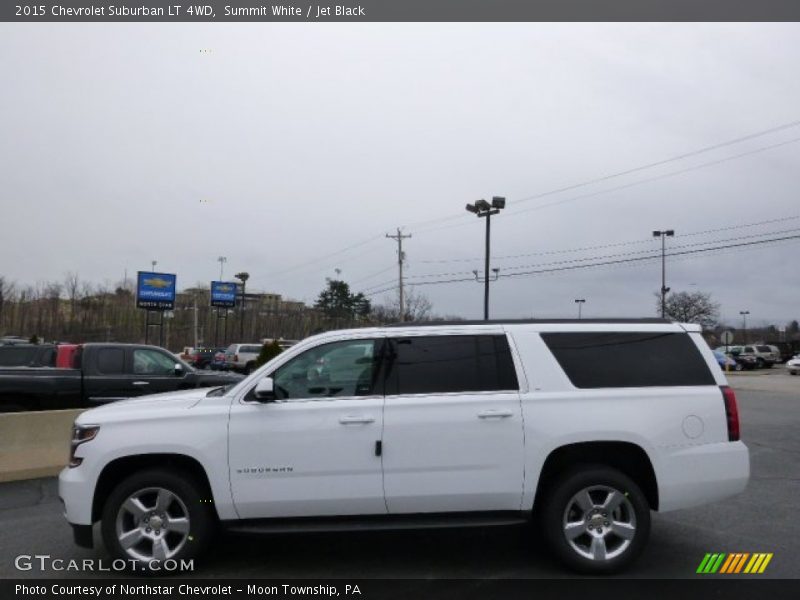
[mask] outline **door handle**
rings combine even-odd
[[[140,386],[149,385],[149,382],[147,381],[135,381],[131,383],[133,384],[131,385]]]
[[[477,417],[481,419],[498,418],[505,418],[512,417],[514,413],[510,410],[486,410],[478,413]]]
[[[374,418],[365,416],[352,416],[348,415],[339,418],[339,423],[344,425],[353,424],[367,424],[372,423],[376,420]]]

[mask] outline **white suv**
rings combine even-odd
[[[143,563],[193,557],[208,544],[213,529],[275,531],[352,527],[419,527],[523,523],[537,513],[543,535],[556,555],[570,567],[589,573],[609,573],[628,565],[641,551],[649,534],[650,510],[669,511],[716,501],[743,491],[749,478],[749,453],[740,440],[736,399],[698,327],[657,320],[588,321],[584,320],[410,325],[328,332],[299,342],[230,389],[196,390],[114,403],[82,413],[76,420],[70,466],[60,473],[60,493],[78,545],[92,545],[92,525],[99,520],[105,545],[114,556]]]
[[[262,347],[257,344],[232,344],[225,349],[225,361],[228,369],[241,372],[248,374],[255,369],[257,360]]]

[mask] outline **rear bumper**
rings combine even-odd
[[[749,452],[745,444],[739,441],[680,448],[667,451],[663,456],[658,473],[659,499],[659,510],[663,512],[685,508],[718,501],[740,493],[746,488],[750,473]]]

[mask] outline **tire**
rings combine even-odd
[[[544,497],[541,514],[544,537],[556,557],[571,569],[583,573],[599,575],[617,572],[629,566],[640,554],[649,536],[650,524],[650,509],[646,498],[637,484],[622,472],[602,465],[586,465],[566,473],[549,486]],[[611,502],[612,509],[605,512],[601,506]]]
[[[248,375],[252,372],[255,367],[255,363],[251,362],[247,363],[244,370],[244,375]]]
[[[741,371],[743,370],[743,366],[741,364],[737,363],[734,367],[734,370],[737,371]]]
[[[124,559],[136,571],[165,573],[151,567],[153,561],[162,562],[167,559],[179,561],[194,558],[206,548],[213,534],[215,521],[207,496],[193,480],[168,470],[153,469],[135,473],[116,486],[103,507],[101,528],[104,544],[114,558]],[[121,540],[127,540],[126,549]]]
[[[757,364],[756,368],[762,369],[765,368],[765,361],[761,358],[757,358]]]

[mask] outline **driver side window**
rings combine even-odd
[[[377,344],[376,340],[359,339],[321,345],[307,351],[291,360],[273,373],[275,395],[277,400],[364,396],[373,395],[378,366]]]

